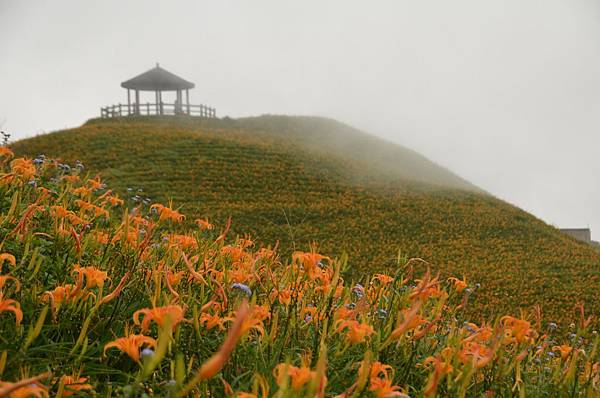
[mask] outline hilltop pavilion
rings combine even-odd
[[[155,67],[141,74],[121,83],[121,86],[127,90],[127,104],[119,104],[101,108],[101,116],[105,118],[126,116],[153,115],[163,116],[164,115],[179,115],[198,116],[206,118],[216,118],[216,109],[202,105],[191,105],[189,99],[189,90],[194,88],[195,84],[184,79],[164,69],[157,63]],[[154,92],[154,103],[149,102],[143,103],[140,100],[140,91]],[[163,102],[163,92],[174,92],[176,96],[174,103],[167,103]],[[185,105],[183,102],[183,93],[185,90]],[[132,90],[134,95],[132,102]]]

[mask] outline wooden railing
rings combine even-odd
[[[186,115],[207,118],[216,118],[216,109],[203,105],[158,103],[145,103],[133,104],[119,104],[103,107],[101,109],[101,118],[107,118],[128,116],[153,115]]]

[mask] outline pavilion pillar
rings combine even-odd
[[[158,115],[160,113],[159,108],[159,96],[158,91],[155,91],[155,100],[156,114]]]
[[[158,92],[159,100],[159,107],[160,115],[163,115],[163,106],[162,95],[162,91],[159,90]]]
[[[139,115],[140,113],[140,107],[139,94],[139,90],[135,90],[135,108],[134,110],[135,114]]]
[[[128,99],[127,105],[128,103],[127,111],[128,115],[131,115],[131,106],[130,93],[130,89],[127,89],[127,101]]]
[[[183,108],[184,110],[183,103],[183,94],[182,90],[178,90],[178,111],[181,115],[182,114],[184,113]]]
[[[186,89],[186,112],[188,116],[190,114],[190,110],[189,95],[189,89]]]

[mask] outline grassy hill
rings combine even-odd
[[[50,158],[14,159],[10,150],[0,146],[0,397],[50,397],[87,396],[136,398],[163,397],[297,398],[302,397],[490,397],[534,396],[539,397],[600,397],[600,338],[596,324],[577,313],[559,327],[535,316],[528,320],[495,312],[496,323],[473,323],[471,315],[464,311],[467,283],[457,278],[447,285],[410,260],[401,261],[394,276],[379,273],[371,276],[371,283],[359,288],[352,279],[339,279],[345,258],[331,260],[315,252],[297,252],[290,258],[243,239],[222,239],[222,231],[183,225],[183,215],[160,203],[136,209],[136,217],[99,180],[82,178],[80,167],[70,170]]]
[[[343,124],[323,118],[264,116],[254,118],[201,121],[162,119],[93,120],[80,127],[16,142],[12,147],[18,155],[58,157],[71,164],[78,159],[92,172],[98,172],[122,195],[130,198],[135,195],[157,201],[173,200],[190,221],[197,217],[207,217],[221,226],[230,215],[233,220],[233,232],[250,232],[254,240],[269,245],[279,244],[285,254],[296,248],[305,249],[316,240],[322,253],[335,256],[347,251],[350,259],[346,277],[359,277],[364,270],[376,271],[393,268],[398,252],[426,259],[445,275],[465,275],[472,286],[480,284],[470,305],[474,315],[491,308],[514,312],[540,302],[546,318],[560,319],[570,314],[576,301],[583,301],[592,312],[600,312],[600,252],[577,242],[516,207],[496,199],[414,152],[366,134]]]

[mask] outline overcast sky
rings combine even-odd
[[[215,106],[219,115],[242,116],[268,113],[330,116],[418,151],[488,191],[559,227],[591,227],[596,239],[600,233],[600,0],[420,0],[360,1],[342,0],[164,1],[0,0],[0,123],[15,139],[76,125],[98,115],[100,106],[126,101],[126,93],[119,83],[159,64],[165,68],[197,84],[190,94],[193,102]]]

